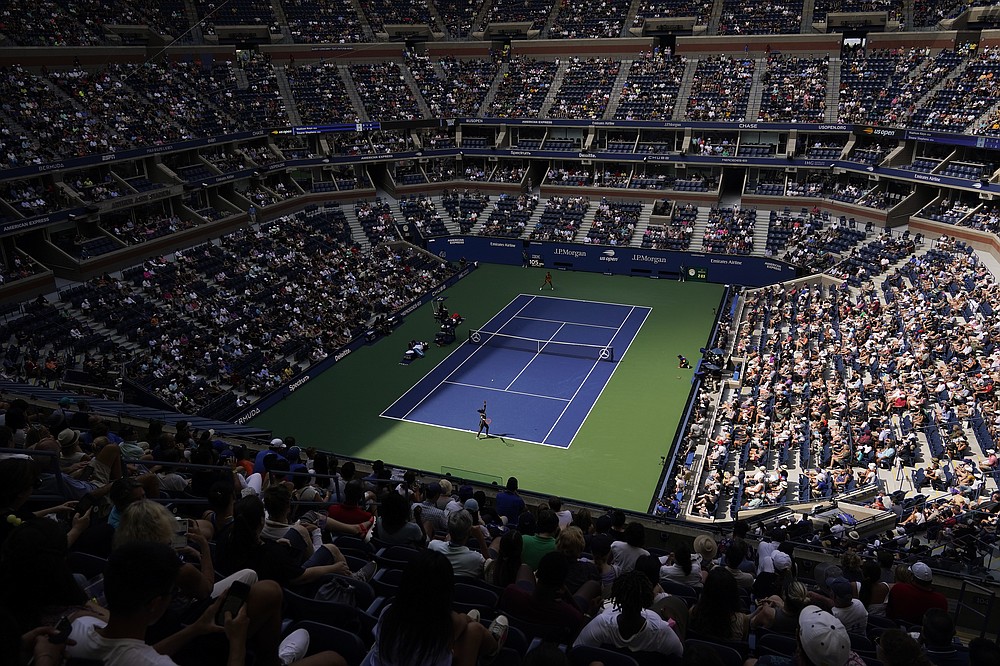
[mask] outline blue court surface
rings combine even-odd
[[[467,339],[459,337],[458,348],[383,412],[382,417],[477,433],[479,424],[478,411],[486,400],[491,435],[568,449],[652,308],[521,294],[479,329],[470,331]]]

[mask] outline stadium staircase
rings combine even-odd
[[[484,117],[486,110],[491,108],[500,84],[502,82],[509,71],[509,62],[501,62],[498,68],[497,74],[485,96],[480,109],[477,114],[478,117]]]
[[[420,90],[419,86],[410,69],[405,63],[400,62],[398,66],[402,74],[403,78],[410,90],[416,101],[423,118],[428,119],[432,117],[431,112]]]
[[[302,120],[293,94],[287,76],[286,67],[283,65],[275,65],[273,69],[277,82],[278,88],[284,100],[285,107],[288,114],[290,124],[294,126],[302,125]]]
[[[724,0],[714,0],[711,12],[710,11],[709,18],[708,29],[707,34],[712,35],[718,34],[718,30],[723,10]]]
[[[808,34],[814,32],[812,24],[813,22],[815,4],[814,0],[805,0],[803,4],[800,29],[800,33]]]
[[[471,38],[471,33],[480,32],[480,27],[489,15],[492,5],[492,0],[485,0],[481,5],[479,10],[475,15],[471,25],[470,34],[467,38]],[[488,104],[483,104],[484,108],[488,108]],[[360,0],[351,0],[354,2],[358,2]]]
[[[354,210],[353,205],[343,205],[342,208],[351,232],[352,240],[361,247],[362,252],[366,252],[370,249],[371,245]]]
[[[750,94],[745,117],[745,122],[756,122],[758,118],[758,114],[761,108],[763,92],[761,82],[763,74],[767,67],[767,58],[756,58]]]
[[[359,20],[362,30],[366,42],[372,42],[376,41],[376,37],[373,31],[366,15],[361,5],[360,0],[350,0],[350,4]]]
[[[630,240],[629,247],[641,249],[642,245],[643,235],[648,228],[651,220],[653,206],[647,203],[643,205],[636,223],[635,232]]]
[[[564,80],[566,70],[568,69],[569,64],[566,59],[562,59],[559,64],[548,93],[540,109],[539,117],[547,117],[550,110],[558,96],[558,93]]]
[[[523,233],[518,237],[524,240],[528,240],[531,234],[535,229],[541,218],[546,208],[545,201],[541,200],[537,204],[525,226]],[[484,209],[484,215],[480,216],[485,220],[488,216]]]
[[[241,66],[232,68],[232,72],[236,83],[237,90],[247,90],[250,86],[249,81],[244,68]]]
[[[754,230],[753,241],[754,255],[761,255],[766,245],[768,230],[768,219],[770,214],[770,210],[764,210],[758,209]]]
[[[685,119],[686,113],[686,100],[689,99],[694,78],[698,63],[698,59],[694,58],[689,58],[682,78],[671,119],[677,121]]]
[[[592,201],[581,221],[579,229],[573,238],[573,242],[582,242],[587,236],[594,223],[599,204]]]
[[[621,61],[619,72],[612,86],[611,95],[603,117],[605,119],[613,119],[620,103],[623,88],[628,77],[633,60],[628,59]]]
[[[338,64],[337,68],[350,100],[358,119],[362,121],[369,121],[370,118],[360,97],[355,86],[347,64]]]
[[[203,44],[205,41],[200,26],[198,13],[195,5],[194,0],[184,0],[185,15],[189,26],[193,26],[189,34],[194,38],[194,44]],[[175,38],[180,38],[180,35],[174,35]]]
[[[281,29],[283,34],[288,42],[292,41],[291,33],[288,24],[287,18],[283,10],[282,3],[278,0],[271,0],[271,7],[277,22]]]
[[[702,252],[701,239],[704,237],[709,219],[710,206],[701,205],[700,204],[691,236],[692,241],[690,251],[697,252]]]
[[[938,91],[945,87],[950,85],[952,81],[963,73],[972,61],[971,58],[967,58],[953,69],[936,85],[925,94],[918,103],[918,105],[924,102],[930,102]]]
[[[637,36],[637,34],[632,32],[632,27],[634,23],[636,15],[644,3],[644,0],[631,0],[631,4],[625,18],[623,24],[622,31],[619,37],[624,38],[631,38]]]
[[[431,59],[431,65],[432,69],[436,76],[439,77],[439,80],[444,81],[448,79],[448,77],[443,67],[442,67],[439,59]]]
[[[451,217],[444,205],[442,196],[434,196],[432,197],[435,207],[441,216],[441,219],[449,233],[455,235],[461,235],[461,230],[460,225],[458,220]]]
[[[540,35],[542,37],[548,37],[549,33],[557,18],[562,8],[562,2],[554,2]]]
[[[448,37],[447,28],[434,2],[425,2],[432,19],[432,23],[430,27],[433,35],[436,39],[440,39]]]
[[[830,57],[828,72],[827,88],[825,102],[825,110],[824,121],[830,123],[835,123],[839,116],[839,100],[842,62],[839,56],[835,55]]]

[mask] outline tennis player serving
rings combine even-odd
[[[485,399],[483,405],[478,411],[479,417],[479,430],[477,434],[477,439],[480,439],[485,430],[486,437],[489,438],[489,428],[491,423],[491,419],[487,417],[487,402]]]

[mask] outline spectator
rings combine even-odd
[[[645,528],[640,522],[631,522],[626,525],[621,537],[623,540],[615,540],[611,546],[611,561],[621,574],[634,568],[637,557],[650,554],[644,547],[645,543]]]
[[[571,511],[562,508],[562,501],[560,498],[552,496],[547,502],[550,510],[554,512],[558,519],[559,529],[562,530],[570,526],[573,521],[573,515]]]
[[[726,569],[735,577],[738,587],[748,591],[752,588],[754,581],[754,575],[742,570],[741,566],[745,560],[745,546],[739,547],[739,545],[732,544],[727,549],[724,557],[726,564]],[[742,539],[739,544],[743,544]]]
[[[414,516],[423,527],[428,540],[434,539],[437,533],[447,533],[448,528],[443,509],[439,508],[438,503],[442,493],[442,486],[437,482],[432,482],[426,486],[423,496],[423,501],[414,510]]]
[[[969,643],[969,662],[970,666],[989,666],[992,664],[1000,663],[1000,646],[994,641],[984,638],[974,638]]]
[[[788,581],[785,585],[781,596],[770,596],[759,601],[757,607],[751,617],[751,626],[756,627],[761,627],[775,632],[789,634],[794,633],[799,629],[798,621],[802,610],[811,603],[806,585],[796,581]]]
[[[410,503],[408,499],[396,492],[391,492],[383,496],[374,528],[373,537],[385,544],[390,545],[423,546],[426,542],[426,536],[422,528],[410,519]]]
[[[547,509],[543,509],[538,514],[535,533],[523,536],[522,560],[532,569],[537,569],[539,562],[544,555],[556,550],[556,542],[555,537],[559,529],[558,518],[555,513]]]
[[[746,641],[749,632],[750,622],[749,615],[742,611],[738,590],[735,579],[726,569],[719,567],[709,572],[702,592],[697,603],[691,609],[690,629],[709,639],[725,641]]]
[[[54,625],[62,614],[84,606],[91,612],[87,596],[75,578],[71,569],[65,529],[59,524],[50,520],[30,520],[17,527],[4,542],[0,559],[0,606],[13,614],[13,628],[19,636],[39,627]]]
[[[533,589],[520,581],[505,588],[498,602],[498,607],[502,612],[522,620],[552,627],[565,632],[567,640],[574,639],[586,622],[581,609],[589,609],[592,599],[582,596],[566,597],[565,584],[569,568],[567,559],[561,553],[551,552],[542,557],[536,573],[537,581]]]
[[[371,527],[375,520],[373,514],[363,509],[360,505],[365,496],[365,492],[360,480],[353,480],[344,487],[344,498],[342,502],[332,504],[326,509],[329,517],[346,525],[356,525],[358,533],[363,534]]]
[[[104,578],[104,590],[109,612],[106,626],[92,618],[83,617],[74,622],[70,640],[74,642],[69,651],[70,658],[99,660],[108,666],[132,664],[155,664],[167,666],[176,663],[168,656],[193,638],[220,632],[214,620],[222,602],[222,597],[206,608],[197,619],[159,648],[145,643],[147,627],[160,619],[169,608],[180,563],[174,551],[164,544],[135,543],[120,547],[110,556]],[[247,631],[250,620],[244,608],[237,616],[227,618],[225,632],[229,645],[228,666],[238,666],[245,662]]]
[[[844,578],[839,578],[829,585],[833,598],[832,614],[843,623],[849,633],[864,634],[867,628],[868,612],[860,599],[854,597],[855,588],[853,584]]]
[[[398,590],[391,603],[381,614],[374,631],[375,641],[369,656],[373,666],[413,666],[432,663],[451,663],[457,666],[474,666],[480,658],[488,658],[498,653],[506,637],[507,619],[503,616],[497,617],[488,630],[473,617],[452,611],[454,583],[451,565],[446,557],[435,551],[426,549],[409,562],[403,572]]]
[[[575,593],[588,581],[600,582],[601,574],[594,562],[581,557],[585,546],[585,542],[582,531],[578,527],[570,526],[559,532],[556,542],[556,551],[563,554],[567,559],[569,563],[566,586],[571,593]]]
[[[518,479],[512,476],[508,478],[505,488],[498,493],[496,499],[496,511],[501,517],[506,519],[505,524],[516,527],[517,525],[518,517],[524,512],[525,504],[523,500],[518,494]]]
[[[948,610],[947,597],[933,589],[933,573],[929,566],[922,562],[916,562],[908,568],[912,576],[912,582],[906,582],[895,583],[889,593],[887,604],[887,616],[892,619],[902,620],[912,624],[920,624],[927,610],[933,608]]]
[[[876,648],[876,655],[884,666],[935,666],[915,639],[905,632],[899,629],[888,629],[879,636]]]
[[[969,652],[962,650],[956,642],[956,629],[954,619],[947,611],[939,608],[930,608],[924,613],[921,630],[920,641],[926,655],[935,666],[967,666],[969,662]]]
[[[625,648],[633,652],[651,652],[667,657],[681,657],[685,648],[671,625],[650,608],[653,602],[653,585],[641,571],[631,571],[620,576],[614,583],[614,605],[598,615],[584,627],[574,644],[592,647],[611,645],[617,648]]]
[[[263,505],[259,499],[249,495],[237,502],[234,509],[234,522],[227,535],[219,540],[217,554],[220,566],[225,571],[253,569],[261,580],[273,580],[284,586],[314,582],[327,574],[351,575],[350,568],[337,548],[327,543],[317,549],[303,562],[302,557],[306,544],[300,542],[297,550],[292,544],[293,535],[290,531],[282,541],[262,540],[261,534],[265,525],[265,514]],[[366,581],[374,572],[374,563],[370,563],[356,575]]]
[[[435,539],[428,544],[428,549],[435,551],[444,555],[452,565],[454,575],[475,578],[482,578],[486,559],[482,553],[472,550],[467,546],[472,528],[472,517],[465,509],[451,513],[448,518],[448,534],[449,538],[447,542]]]
[[[674,549],[672,553],[660,558],[659,578],[701,589],[703,580],[701,565],[696,559],[700,560],[699,556],[694,555],[686,541],[681,541]]]

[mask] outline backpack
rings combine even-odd
[[[356,607],[356,587],[343,578],[338,577],[334,577],[322,585],[317,591],[315,595],[315,600],[340,603]]]

